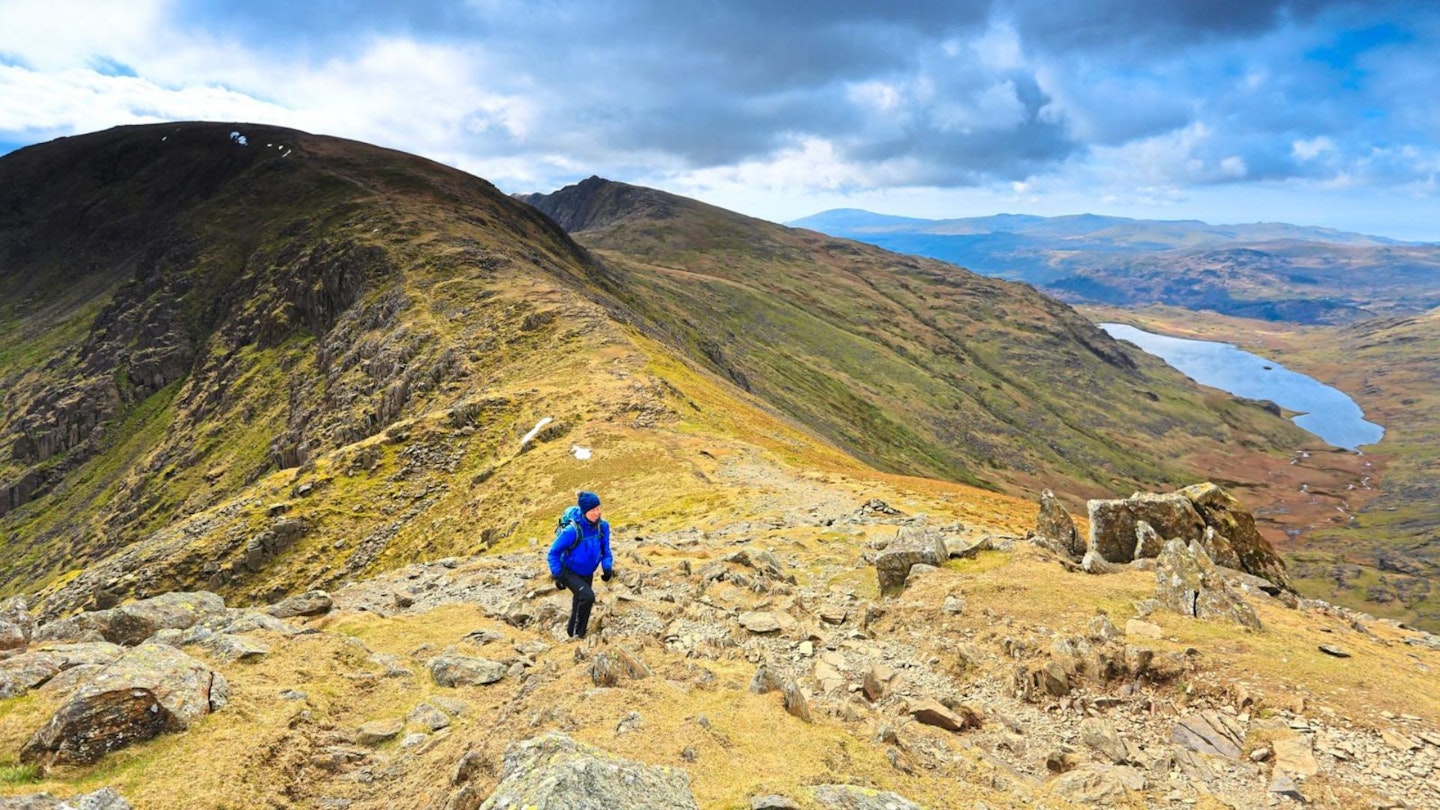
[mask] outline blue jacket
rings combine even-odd
[[[610,532],[608,522],[602,519],[597,526],[582,517],[560,532],[553,543],[548,555],[548,563],[552,576],[558,577],[563,567],[582,576],[592,576],[597,567],[608,571],[614,567],[610,547]],[[580,542],[567,554],[566,550],[575,542],[575,531],[581,532]]]

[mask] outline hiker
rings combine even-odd
[[[614,574],[610,543],[609,523],[601,519],[600,499],[594,492],[580,491],[577,497],[577,513],[567,510],[567,515],[573,516],[565,527],[558,532],[548,555],[549,567],[557,589],[569,589],[573,594],[571,611],[567,626],[567,636],[573,640],[583,639],[586,635],[590,613],[595,599],[592,583],[595,569],[600,567],[602,581],[608,582]]]

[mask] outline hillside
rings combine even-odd
[[[988,275],[1028,282],[1065,301],[1131,307],[1160,304],[1263,320],[1305,323],[1347,323],[1373,316],[1415,314],[1440,304],[1440,247],[1288,224],[1212,225],[1197,221],[1152,221],[1090,215],[1051,217],[1008,215],[949,220],[911,220],[842,209],[815,215],[790,224],[875,244],[893,250],[946,260]]]
[[[369,145],[259,125],[169,124],[118,129],[27,148],[0,160],[0,808],[58,808],[61,796],[98,810],[268,807],[385,810],[579,806],[784,809],[1131,806],[1253,807],[1300,798],[1317,807],[1439,806],[1440,639],[1407,626],[1313,601],[1211,562],[1249,522],[1210,522],[1200,537],[1130,562],[1076,561],[1043,532],[1035,493],[1054,487],[1086,530],[1082,500],[1217,478],[1249,504],[1264,480],[1293,490],[1305,437],[1273,408],[1202,390],[1028,287],[752,219],[646,189],[594,180],[525,205],[458,170]],[[582,487],[601,493],[612,528],[616,578],[602,583],[587,639],[565,639],[569,594],[554,590],[542,557],[557,515]]]
[[[960,268],[763,222],[661,192],[593,178],[551,194],[523,197],[562,224],[614,272],[616,296],[661,338],[880,469],[1033,493],[1047,487],[1078,497],[1156,487],[1217,475],[1231,481],[1251,481],[1244,471],[1305,442],[1304,435],[1263,408],[1199,390],[1161,362],[1117,343],[1073,311],[1027,287],[974,275]]]

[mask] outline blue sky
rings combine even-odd
[[[839,206],[936,219],[1014,211],[1047,215],[1084,212],[1217,222],[1283,221],[1440,242],[1440,104],[1440,5],[1429,2],[1038,0],[863,2],[852,0],[685,2],[679,0],[413,0],[409,2],[181,0],[0,0],[0,152],[66,135],[126,124],[195,119],[264,122],[364,140],[430,157],[485,177],[506,191],[547,191],[594,174],[669,190],[780,222]]]

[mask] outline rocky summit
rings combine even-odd
[[[1285,464],[1298,432],[1266,407],[1204,392],[1030,289],[597,179],[525,203],[457,170],[363,144],[254,125],[163,124],[61,140],[0,159],[0,808],[685,808],[1440,807],[1440,639],[1416,628],[1305,597],[1256,522],[1244,470],[1256,459]],[[571,593],[556,590],[544,557],[578,489],[598,493],[611,528],[615,577],[601,582],[585,639],[567,637]]]

